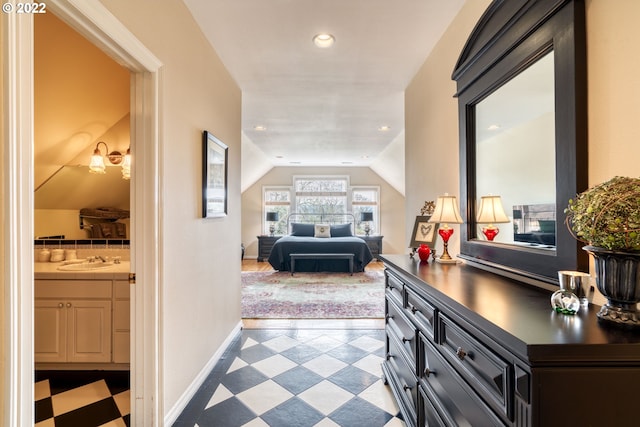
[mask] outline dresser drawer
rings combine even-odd
[[[404,358],[402,349],[398,343],[393,339],[389,339],[388,342],[387,364],[392,372],[393,377],[390,382],[395,382],[394,392],[404,409],[409,411],[409,420],[416,420],[418,398],[418,392],[417,379],[415,375],[415,369],[410,366]]]
[[[433,340],[434,339],[435,325],[435,320],[436,308],[425,300],[418,296],[415,292],[408,288],[406,288],[406,295],[407,301],[406,308],[412,315],[419,326],[421,331],[428,337]]]
[[[416,341],[416,329],[410,321],[394,303],[387,299],[387,334],[393,334],[398,344],[402,346],[403,352],[414,367],[416,363],[416,357],[415,357],[417,348]]]
[[[443,354],[458,371],[483,397],[497,412],[501,413],[509,419],[512,419],[512,394],[511,385],[509,381],[511,369],[511,365],[492,350],[445,315],[440,315],[440,341]]]
[[[387,270],[385,270],[385,282],[386,292],[387,296],[391,296],[399,306],[404,307],[404,285],[402,281],[397,277],[391,273]]]
[[[420,385],[425,388],[425,396],[430,400],[430,406],[437,407],[442,411],[436,412],[438,418],[442,419],[445,426],[460,426],[487,427],[504,426],[505,424],[484,402],[470,387],[427,339],[423,337],[420,341],[423,348],[421,352],[423,370],[420,374]]]
[[[419,386],[419,398],[418,403],[423,412],[422,411],[423,420],[419,420],[419,426],[438,427],[448,427],[447,423],[440,413],[436,408],[437,400],[436,396],[430,396],[430,390],[426,387]]]

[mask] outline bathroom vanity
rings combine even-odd
[[[130,349],[130,287],[129,280],[130,262],[124,261],[110,267],[93,271],[59,271],[60,263],[35,263],[34,302],[34,356],[37,369],[119,369],[128,368]]]

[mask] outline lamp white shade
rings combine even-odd
[[[477,216],[477,223],[486,223],[490,224],[495,223],[508,223],[510,220],[504,210],[500,196],[495,195],[481,196],[480,205]]]
[[[92,173],[104,174],[106,169],[103,158],[97,147],[90,159],[89,170]]]
[[[445,195],[438,197],[436,203],[434,211],[428,222],[435,223],[445,223],[443,224],[451,223],[458,224],[463,223],[463,221],[458,208],[456,197],[445,194]]]

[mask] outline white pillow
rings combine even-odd
[[[314,231],[314,237],[321,238],[329,238],[331,237],[330,230],[330,225],[328,224],[315,224]]]

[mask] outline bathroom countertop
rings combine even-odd
[[[98,279],[109,280],[113,279],[118,280],[128,280],[131,266],[129,261],[121,261],[121,263],[95,271],[62,271],[57,268],[65,264],[62,262],[34,262],[34,279],[73,279],[96,280]]]

